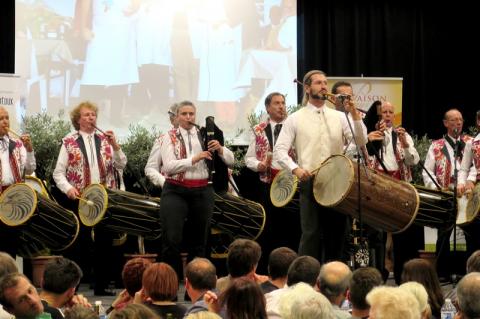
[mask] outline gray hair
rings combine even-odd
[[[464,318],[470,319],[479,318],[480,316],[480,272],[471,272],[462,278],[457,287],[457,297],[460,310],[464,315]]]

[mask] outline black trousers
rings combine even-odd
[[[180,254],[182,251],[182,242],[185,243],[189,261],[195,257],[205,257],[208,235],[210,231],[210,223],[214,206],[214,192],[212,186],[189,188],[173,184],[167,181],[164,186],[161,199],[160,216],[162,227],[162,254],[161,259],[170,265],[176,270],[179,280],[183,279],[183,272]],[[184,239],[184,229],[189,230]]]
[[[344,261],[347,238],[350,230],[347,227],[347,216],[320,205],[315,201],[312,190],[313,180],[299,183],[300,191],[300,207],[301,225],[302,233],[299,248],[298,255],[308,255],[314,257],[322,263],[335,260]]]

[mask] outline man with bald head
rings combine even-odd
[[[10,131],[10,126],[9,113],[5,107],[0,106],[0,193],[13,184],[22,182],[26,174],[29,175],[35,171],[36,165],[32,143],[29,134],[24,134],[17,136]],[[17,248],[17,230],[0,225],[0,251],[4,251],[15,257]]]
[[[472,272],[463,277],[459,283],[457,287],[457,294],[459,310],[455,317],[457,319],[469,319],[480,318],[480,272]]]
[[[352,273],[349,267],[344,263],[337,261],[333,261],[323,265],[321,268],[317,283],[320,291],[329,300],[333,307],[337,318],[350,318],[350,314],[346,311],[341,310],[340,306],[346,298],[350,280]]]
[[[374,163],[374,168],[391,176],[396,179],[408,182],[412,182],[412,166],[416,165],[419,161],[419,155],[416,149],[412,138],[404,128],[400,126],[395,127],[395,107],[390,101],[384,101],[380,107],[381,113],[381,120],[378,124],[378,131],[370,132],[369,136],[374,133],[381,133],[382,139],[381,147],[379,153],[384,165],[381,165],[379,159],[375,158]],[[392,236],[393,246],[395,282],[399,285],[404,262],[419,256],[417,251],[424,248],[424,240],[423,227],[412,225],[406,231]],[[394,209],[392,206],[392,211],[386,212],[394,214]]]
[[[462,133],[464,120],[461,112],[457,109],[452,108],[445,112],[443,119],[443,124],[447,131],[442,138],[432,141],[426,156],[424,164],[426,170],[422,171],[423,180],[426,187],[436,189],[437,185],[443,190],[453,191],[455,180],[455,167],[460,170],[465,144],[473,139],[468,135]],[[437,251],[437,263],[439,276],[443,277],[449,275],[451,271],[449,267],[450,249],[449,241],[452,231],[451,225],[447,225],[446,229],[438,229],[438,237],[436,245]],[[476,169],[472,165],[466,179],[476,181]]]

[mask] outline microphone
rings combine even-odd
[[[453,130],[454,136],[456,139],[459,135],[459,133],[458,128],[455,127]]]

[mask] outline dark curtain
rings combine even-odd
[[[320,1],[298,0],[298,76],[300,80],[309,69],[320,69],[333,76],[403,77],[403,125],[411,132],[422,135],[428,133],[429,137],[439,138],[445,130],[441,121],[445,111],[450,108],[459,108],[466,120],[465,127],[474,125],[475,110],[480,109],[473,94],[477,89],[476,71],[478,63],[478,54],[472,49],[478,31],[477,16],[471,6],[461,1],[453,2],[444,8],[431,2],[415,1],[406,1],[389,3],[378,1]]]

